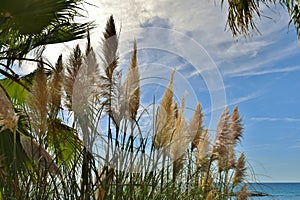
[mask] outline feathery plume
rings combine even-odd
[[[206,129],[201,136],[197,145],[197,150],[195,153],[195,155],[197,163],[197,167],[198,169],[202,168],[206,169],[207,165],[209,161],[208,158],[209,158],[210,150],[210,138],[208,133],[209,133],[208,129]]]
[[[232,143],[228,143],[230,144],[227,144],[228,153],[227,158],[227,169],[234,169],[236,164],[236,157],[235,148],[233,144]]]
[[[113,16],[111,15],[106,24],[106,26],[105,30],[103,34],[102,45],[103,43],[102,52],[102,56],[104,75],[101,76],[101,82],[100,86],[101,92],[100,91],[101,96],[106,100],[102,103],[106,106],[106,109],[109,115],[110,119],[113,119],[113,108],[116,107],[120,107],[122,106],[116,105],[114,105],[115,101],[114,101],[118,96],[119,91],[116,90],[119,88],[116,88],[117,84],[118,72],[116,74],[115,69],[117,68],[118,64],[118,59],[119,59],[117,51],[118,49],[118,38],[117,36],[115,24]]]
[[[201,138],[202,131],[203,127],[202,128],[203,119],[203,115],[201,111],[201,107],[200,103],[197,103],[197,105],[192,118],[190,125],[190,129],[191,133],[194,137],[193,141],[192,142],[191,150],[193,151],[197,146]]]
[[[50,83],[49,84],[49,98],[50,114],[50,118],[53,119],[57,116],[59,108],[61,104],[62,89],[63,75],[62,73],[63,69],[62,55],[60,55],[58,59],[54,70],[53,71]]]
[[[51,157],[49,153],[37,143],[34,141],[29,137],[25,136],[22,134],[20,134],[20,141],[21,145],[24,150],[24,151],[29,158],[31,158],[44,169],[49,171],[55,174],[60,174],[60,171],[53,159]]]
[[[245,164],[245,156],[243,151],[240,156],[238,160],[235,168],[235,172],[233,178],[233,187],[235,187],[244,181],[246,174],[246,169],[247,171]]]
[[[0,132],[6,129],[8,129],[12,131],[14,130],[18,122],[18,117],[14,110],[14,108],[12,103],[10,100],[8,95],[0,83],[0,128]]]
[[[174,78],[175,70],[171,73],[171,77],[168,85],[163,96],[162,101],[160,105],[157,110],[155,124],[155,130],[156,132],[154,140],[154,146],[157,150],[158,149],[162,148],[168,145],[171,139],[172,135],[174,131],[175,120],[174,117],[174,109],[172,109],[173,99],[173,86],[172,88]]]
[[[215,140],[213,148],[213,153],[216,157],[218,161],[218,163],[219,171],[223,171],[228,169],[228,160],[229,150],[228,146],[229,140],[228,142],[229,130],[229,111],[227,107],[226,107],[223,112],[221,116],[218,124],[217,127]]]
[[[215,141],[214,143],[214,147],[217,148],[221,145],[223,145],[225,141],[224,141],[227,135],[228,135],[229,129],[229,111],[227,107],[226,107],[223,112],[218,123],[216,131]]]
[[[234,168],[236,163],[235,146],[238,143],[236,142],[240,142],[242,135],[243,128],[242,125],[241,121],[242,121],[238,112],[238,108],[236,105],[230,117],[229,133],[228,134],[226,137],[226,141],[228,146],[228,169],[232,169]]]
[[[116,81],[117,79],[115,86],[116,90],[116,94],[115,98],[112,98],[112,104],[111,111],[112,117],[111,115],[114,124],[116,127],[120,127],[121,120],[123,119],[125,112],[126,114],[126,109],[128,112],[128,106],[127,101],[129,100],[125,98],[125,87],[122,82],[121,80],[122,74],[123,73],[119,72],[115,74],[116,78]]]
[[[125,83],[126,87],[126,99],[128,99],[128,102],[127,102],[129,109],[129,116],[133,119],[137,118],[136,117],[139,106],[140,100],[140,75],[137,60],[137,44],[135,40],[134,42],[134,46],[133,53],[131,59],[131,64],[129,67],[127,74]]]
[[[249,195],[248,191],[247,188],[248,190],[248,185],[244,184],[246,185],[243,185],[238,193],[238,199],[236,200],[247,200]]]
[[[66,92],[66,98],[67,100],[66,105],[70,111],[71,110],[72,110],[73,103],[72,100],[73,95],[74,91],[73,91],[76,78],[78,75],[83,62],[83,56],[80,48],[78,44],[73,50],[73,53],[70,55],[68,64],[66,68],[66,75],[64,83],[64,87]]]
[[[47,130],[47,117],[48,111],[47,107],[48,101],[48,94],[47,79],[44,68],[42,63],[39,63],[36,72],[33,82],[32,90],[30,94],[28,96],[27,101],[29,108],[29,109],[28,113],[33,130],[38,136],[43,137]]]
[[[184,116],[185,102],[185,94],[183,94],[181,102],[181,105],[177,120],[176,121],[175,126],[175,130],[173,135],[171,138],[170,154],[171,158],[173,161],[173,180],[175,180],[178,173],[184,164],[185,154],[186,151],[190,142],[191,142],[192,138],[190,134],[189,128]]]
[[[173,110],[174,114],[173,112],[175,120],[177,120],[178,116],[178,105],[177,101],[173,101],[172,106]]]
[[[95,105],[91,105],[95,99],[98,95],[97,87],[98,79],[98,65],[95,54],[92,47],[87,51],[89,55],[83,56],[79,48],[75,49],[73,57],[77,54],[76,59],[71,59],[71,63],[73,62],[73,66],[71,65],[69,71],[72,73],[69,73],[69,78],[72,91],[71,101],[72,103],[71,108],[74,112],[74,119],[76,123],[80,126],[81,132],[83,139],[84,144],[91,150],[93,143],[93,135],[94,126],[93,119],[95,113],[93,112],[95,107]],[[77,60],[79,62],[74,62]]]
[[[104,34],[103,43],[103,54],[104,58],[103,58],[105,69],[105,73],[108,80],[112,81],[113,77],[114,70],[116,69],[118,62],[117,50],[118,48],[118,38],[116,32],[115,23],[112,14],[106,24],[105,32],[102,34]]]
[[[234,144],[241,140],[243,128],[242,121],[241,123],[242,119],[240,117],[238,109],[238,106],[235,106],[230,118],[230,123],[229,130],[232,138],[231,139]]]

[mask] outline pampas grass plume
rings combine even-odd
[[[190,130],[192,135],[194,135],[194,138],[192,142],[192,146],[191,147],[192,151],[196,148],[200,140],[202,131],[203,115],[201,111],[201,107],[200,103],[197,103],[197,105],[192,118],[190,125]]]

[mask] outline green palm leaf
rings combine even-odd
[[[12,60],[16,60],[17,58],[25,56],[29,51],[41,45],[44,45],[69,41],[78,39],[84,37],[87,30],[92,27],[91,23],[74,23],[74,16],[82,16],[77,12],[80,10],[79,5],[83,0],[23,0],[25,1],[17,0],[5,0],[1,2],[0,15],[0,56],[1,54]]]
[[[34,76],[34,72],[30,74],[29,74],[18,79],[18,82],[8,78],[3,78],[5,79],[0,80],[0,84],[4,89],[13,102],[19,105],[23,105],[24,104],[28,94],[29,93],[28,88],[31,88],[32,82]],[[26,88],[24,87],[25,85],[26,87]]]

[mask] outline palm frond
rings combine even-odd
[[[35,72],[26,75],[19,78],[18,79],[19,83],[9,78],[5,78],[1,80],[0,81],[0,85],[4,88],[8,95],[15,104],[16,105],[20,105],[24,104],[27,98],[27,96],[29,93],[35,73]]]
[[[242,34],[246,35],[248,34],[250,30],[258,30],[255,23],[255,16],[256,16],[260,17],[259,2],[262,2],[258,0],[243,0],[239,1],[233,0],[228,0],[228,11],[227,24],[231,30],[232,34],[235,36]],[[221,1],[222,5],[223,5],[224,0]]]
[[[38,2],[34,0],[25,0],[21,3],[17,0],[7,1],[9,0],[5,0],[1,3],[0,14],[0,44],[1,54],[10,58],[10,62],[11,62],[25,56],[28,52],[37,47],[44,45],[65,42],[82,38],[86,35],[86,31],[94,27],[91,22],[85,23],[78,23],[74,22],[74,16],[83,16],[78,12],[82,9],[78,6],[84,1],[80,0],[42,0]]]
[[[35,162],[46,170],[48,170],[53,173],[56,174],[60,174],[60,171],[58,167],[54,161],[49,153],[37,143],[30,138],[21,134],[20,137],[20,142],[27,156],[35,161]]]

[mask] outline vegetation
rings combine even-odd
[[[259,31],[256,26],[255,18],[261,18],[261,13],[260,9],[262,4],[269,8],[272,5],[279,5],[285,8],[290,16],[289,25],[293,23],[298,36],[298,40],[300,40],[300,5],[298,0],[294,1],[295,0],[277,0],[279,1],[273,0],[227,0],[228,7],[227,20],[227,24],[232,32],[233,35],[236,36],[241,34],[244,35],[248,35],[250,30],[254,30]],[[225,0],[221,0],[221,5],[223,6]]]
[[[225,108],[218,125],[214,142],[210,138],[212,132],[203,126],[203,114],[199,102],[189,123],[184,115],[185,105],[185,95],[183,95],[180,107],[173,97],[173,84],[175,71],[172,72],[170,80],[159,106],[155,108],[155,99],[152,105],[142,107],[140,100],[140,77],[137,56],[138,51],[136,42],[134,42],[131,61],[124,82],[118,64],[118,39],[113,17],[109,17],[102,41],[102,67],[90,42],[89,35],[85,52],[77,45],[67,60],[63,61],[60,55],[54,68],[47,68],[41,59],[37,64],[37,71],[19,78],[23,86],[7,78],[1,79],[0,96],[0,153],[1,157],[0,174],[0,199],[197,199],[228,199],[232,198],[247,199],[246,185],[241,187],[245,180],[246,170],[244,152],[236,158],[236,148],[242,136],[242,123],[236,106],[230,115],[229,110]],[[152,121],[147,129],[142,126],[145,120]]]
[[[133,45],[132,57],[124,81],[119,67],[118,50],[118,37],[112,16],[108,21],[103,36],[101,62],[97,57],[89,39],[88,29],[93,27],[91,23],[76,24],[73,18],[79,14],[81,0],[40,0],[38,5],[35,0],[15,1],[4,0],[0,9],[0,73],[6,77],[0,80],[0,199],[241,199],[247,199],[248,194],[246,180],[246,154],[235,151],[242,138],[243,126],[236,106],[231,113],[225,108],[215,131],[206,129],[200,103],[195,106],[194,114],[189,121],[185,116],[185,94],[179,104],[174,100],[173,85],[175,70],[171,75],[170,80],[159,106],[155,107],[156,102],[146,106],[140,102],[140,77],[137,56],[138,50],[136,41]],[[276,1],[236,1],[228,0],[228,25],[234,35],[241,34],[247,35],[249,30],[255,29],[254,16],[260,16],[259,3],[270,4]],[[59,57],[54,67],[41,59],[44,45],[63,42],[81,38],[88,35],[85,52],[77,45],[66,61]],[[298,1],[278,1],[286,7],[291,17],[291,21],[299,34],[299,8]],[[20,77],[13,69],[16,61],[28,60],[37,64],[37,68],[34,72]],[[30,51],[39,49],[35,54],[37,58],[31,59],[26,56]],[[145,121],[149,122],[146,128],[142,125]]]

